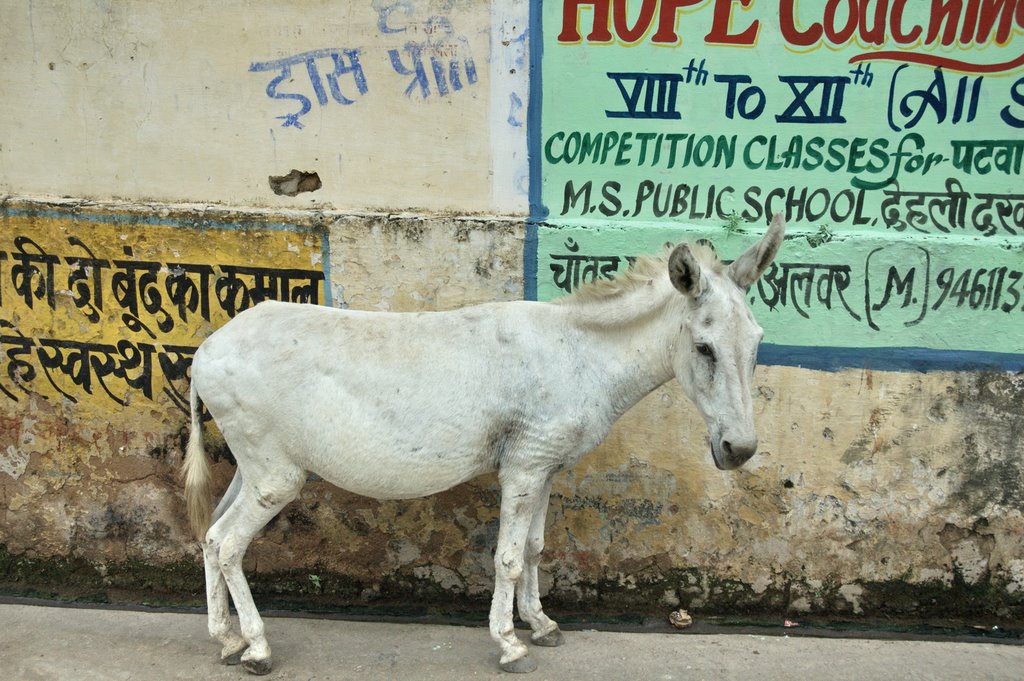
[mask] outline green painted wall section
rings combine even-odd
[[[749,301],[760,324],[766,329],[766,343],[791,345],[877,348],[894,345],[968,351],[982,348],[992,352],[1013,353],[1022,351],[1019,332],[1024,321],[1024,247],[947,237],[891,239],[877,233],[856,232],[840,234],[798,232],[786,241],[777,261],[750,291]],[[729,230],[728,225],[687,228],[651,225],[636,228],[604,225],[571,226],[543,229],[539,235],[538,262],[538,298],[550,299],[564,295],[584,282],[625,269],[631,257],[658,252],[667,243],[700,239],[710,239],[723,259],[733,259],[760,236],[760,229]]]
[[[540,157],[542,223],[537,232],[537,298],[548,299],[626,267],[626,257],[657,251],[668,240],[711,238],[724,258],[735,257],[777,210],[787,217],[790,237],[775,266],[750,294],[768,343],[807,347],[906,348],[1020,354],[1024,315],[1024,72],[1021,62],[1024,8],[1012,3],[965,3],[944,13],[932,3],[707,1],[703,2],[564,2],[543,4],[542,106],[535,151]]]

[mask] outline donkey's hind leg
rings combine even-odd
[[[222,644],[220,657],[222,663],[230,665],[239,664],[242,653],[248,645],[243,637],[234,630],[231,624],[228,597],[228,588],[222,574],[218,554],[220,550],[208,541],[203,542],[203,549],[206,584],[208,619],[208,629],[211,636]],[[242,479],[240,471],[236,471],[232,481],[213,514],[212,520],[213,524],[222,516],[235,500],[241,487]]]
[[[303,471],[296,469],[276,470],[273,481],[263,479],[259,488],[251,483],[248,476],[243,480],[236,499],[224,512],[223,516],[212,526],[207,536],[209,550],[216,558],[238,614],[241,633],[247,647],[240,660],[242,667],[253,674],[267,674],[272,666],[270,647],[266,640],[263,622],[255,606],[242,569],[242,559],[253,537],[286,505],[296,497],[304,481]]]
[[[548,479],[537,499],[533,512],[524,552],[524,567],[520,582],[516,590],[518,609],[521,618],[530,625],[532,632],[532,642],[537,645],[551,647],[563,644],[563,637],[558,625],[543,612],[539,592],[539,581],[538,568],[544,546],[544,533],[552,480]]]
[[[203,546],[205,570],[208,616],[208,628],[210,635],[221,643],[220,660],[222,664],[233,665],[238,664],[244,651],[248,645],[244,638],[233,629],[230,618],[228,598],[228,588],[221,571],[217,549],[207,544]]]

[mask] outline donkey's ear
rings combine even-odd
[[[700,266],[687,244],[679,244],[671,253],[668,263],[669,277],[675,288],[684,294],[696,297],[700,295],[702,288]]]
[[[774,259],[782,243],[785,229],[785,222],[781,213],[776,213],[767,231],[760,241],[750,248],[732,263],[728,269],[728,274],[736,284],[745,290],[749,289],[769,266]]]

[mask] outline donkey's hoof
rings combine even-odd
[[[247,648],[243,648],[233,654],[229,654],[220,658],[220,662],[222,665],[235,666],[240,664],[242,655]]]
[[[226,645],[222,648],[220,656],[220,663],[224,665],[234,666],[240,664],[242,656],[248,648],[248,643],[239,638],[237,642],[233,645]]]
[[[546,647],[556,647],[564,644],[564,636],[558,627],[541,636],[532,638],[532,642],[536,645]]]
[[[502,671],[510,673],[529,673],[537,670],[537,662],[531,657],[527,655],[499,665]]]
[[[251,659],[241,659],[241,666],[248,672],[255,675],[266,675],[272,670],[272,662],[270,658],[266,658],[261,660]]]

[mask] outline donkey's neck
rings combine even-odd
[[[567,301],[567,312],[572,324],[582,336],[583,347],[578,350],[586,354],[603,375],[614,412],[613,417],[617,418],[648,394],[674,376],[673,360],[676,343],[689,315],[685,300],[666,279],[655,279],[650,282],[605,298],[597,297],[579,301]]]

